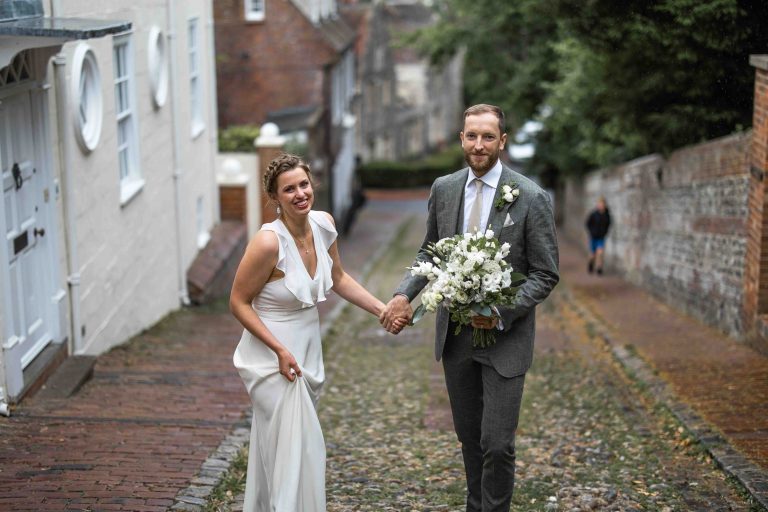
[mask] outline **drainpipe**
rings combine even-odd
[[[210,160],[210,169],[218,170],[216,166],[216,157],[218,153],[218,123],[217,100],[217,82],[215,52],[215,28],[214,23],[213,0],[207,2],[208,54],[210,74],[209,86],[211,92],[208,96],[210,126],[209,130]],[[220,207],[218,203],[219,194],[218,191],[218,183],[216,177],[216,171],[211,173],[213,195],[209,211],[214,212],[213,225],[218,224],[220,220]]]
[[[179,299],[182,305],[190,305],[188,294],[182,247],[182,236],[181,179],[183,175],[180,163],[180,128],[178,98],[177,69],[176,64],[176,41],[175,0],[167,0],[167,17],[168,27],[167,31],[169,64],[169,76],[170,100],[172,123],[172,149],[175,215],[176,253],[178,270]]]
[[[50,0],[50,16],[52,17],[56,17],[60,15],[61,11],[61,1],[59,0]]]
[[[60,171],[63,194],[64,226],[67,261],[67,281],[69,288],[71,331],[69,350],[69,354],[80,354],[83,349],[83,343],[81,330],[80,297],[80,278],[77,248],[74,183],[72,172],[73,167],[71,141],[72,139],[68,95],[69,90],[66,77],[66,57],[63,53],[59,53],[53,58],[57,109],[57,121],[59,152],[61,167]]]

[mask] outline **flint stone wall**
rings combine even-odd
[[[612,226],[606,241],[606,269],[620,274],[633,283],[643,287],[667,303],[735,337],[741,337],[750,326],[743,325],[744,271],[746,260],[751,132],[745,132],[676,151],[666,159],[659,155],[651,155],[611,168],[597,170],[582,178],[568,181],[565,188],[561,228],[567,237],[581,242],[586,251],[587,237],[584,222],[599,196],[605,196],[612,216]]]

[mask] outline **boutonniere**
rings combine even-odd
[[[494,205],[498,211],[507,204],[511,204],[519,197],[520,191],[516,182],[512,181],[501,185],[501,195],[494,204]]]

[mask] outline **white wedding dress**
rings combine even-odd
[[[280,219],[263,225],[261,229],[275,232],[279,239],[278,267],[286,276],[266,284],[253,302],[253,307],[269,330],[296,358],[303,375],[291,382],[280,374],[276,354],[245,329],[232,359],[251,398],[253,411],[244,506],[244,512],[325,512],[325,443],[315,408],[319,391],[325,379],[317,308],[316,303],[324,300],[333,285],[331,273],[332,263],[328,250],[338,234],[325,213],[310,211],[309,216],[317,258],[317,269],[314,277],[309,275],[292,237]]]

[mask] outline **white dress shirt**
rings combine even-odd
[[[480,222],[479,231],[484,232],[492,208],[496,190],[498,186],[502,171],[502,164],[498,159],[493,168],[485,174],[479,179],[483,181],[483,196],[482,209],[480,213]],[[476,176],[470,167],[464,193],[464,210],[462,232],[466,233],[468,229],[469,216],[476,197],[477,186],[474,181]]]

